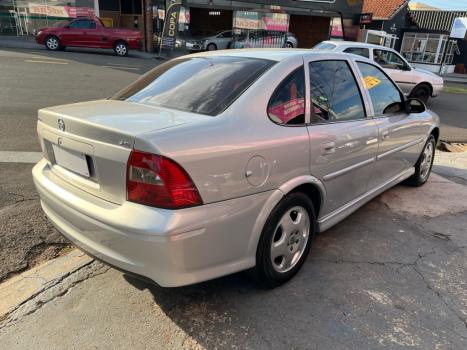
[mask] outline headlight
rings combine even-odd
[[[43,31],[39,31],[39,33],[38,31],[36,35],[39,36],[42,32]]]

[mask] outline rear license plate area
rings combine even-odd
[[[87,158],[86,154],[79,152],[67,149],[54,144],[52,144],[53,151],[56,164],[72,172],[88,178],[91,176]]]

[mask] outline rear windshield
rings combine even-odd
[[[254,58],[232,57],[226,56],[222,57],[196,57],[173,60],[160,65],[146,74],[128,87],[110,98],[180,110],[214,116],[220,113],[224,110],[249,87],[252,83],[275,63],[274,61]]]
[[[314,46],[313,49],[330,50],[334,50],[332,49],[336,48],[336,45],[331,43],[322,42]]]

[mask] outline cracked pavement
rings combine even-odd
[[[442,213],[438,207],[430,207],[419,201],[420,208],[427,208],[423,215],[409,202],[417,201],[410,188],[400,185],[372,201],[337,226],[317,236],[308,259],[300,272],[290,283],[273,290],[260,289],[242,273],[183,288],[167,289],[149,285],[96,263],[84,267],[47,291],[24,303],[0,327],[0,343],[8,349],[64,349],[98,348],[103,349],[176,349],[180,348],[303,349],[465,349],[467,345],[467,209],[463,206],[455,210],[446,206]],[[428,196],[441,183],[447,183],[438,177],[434,177],[423,189],[419,197]],[[461,184],[455,190],[467,191]]]

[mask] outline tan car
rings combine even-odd
[[[203,53],[182,57],[163,63],[109,99],[39,109],[37,129],[44,157],[33,169],[33,176],[44,212],[57,229],[84,251],[116,267],[148,278],[165,287],[186,285],[244,270],[251,270],[258,280],[271,287],[284,283],[297,273],[307,257],[314,235],[331,227],[380,193],[404,180],[418,186],[426,182],[430,173],[439,132],[439,118],[416,99],[408,100],[382,69],[371,60],[348,54],[279,49],[273,50],[247,49]]]

